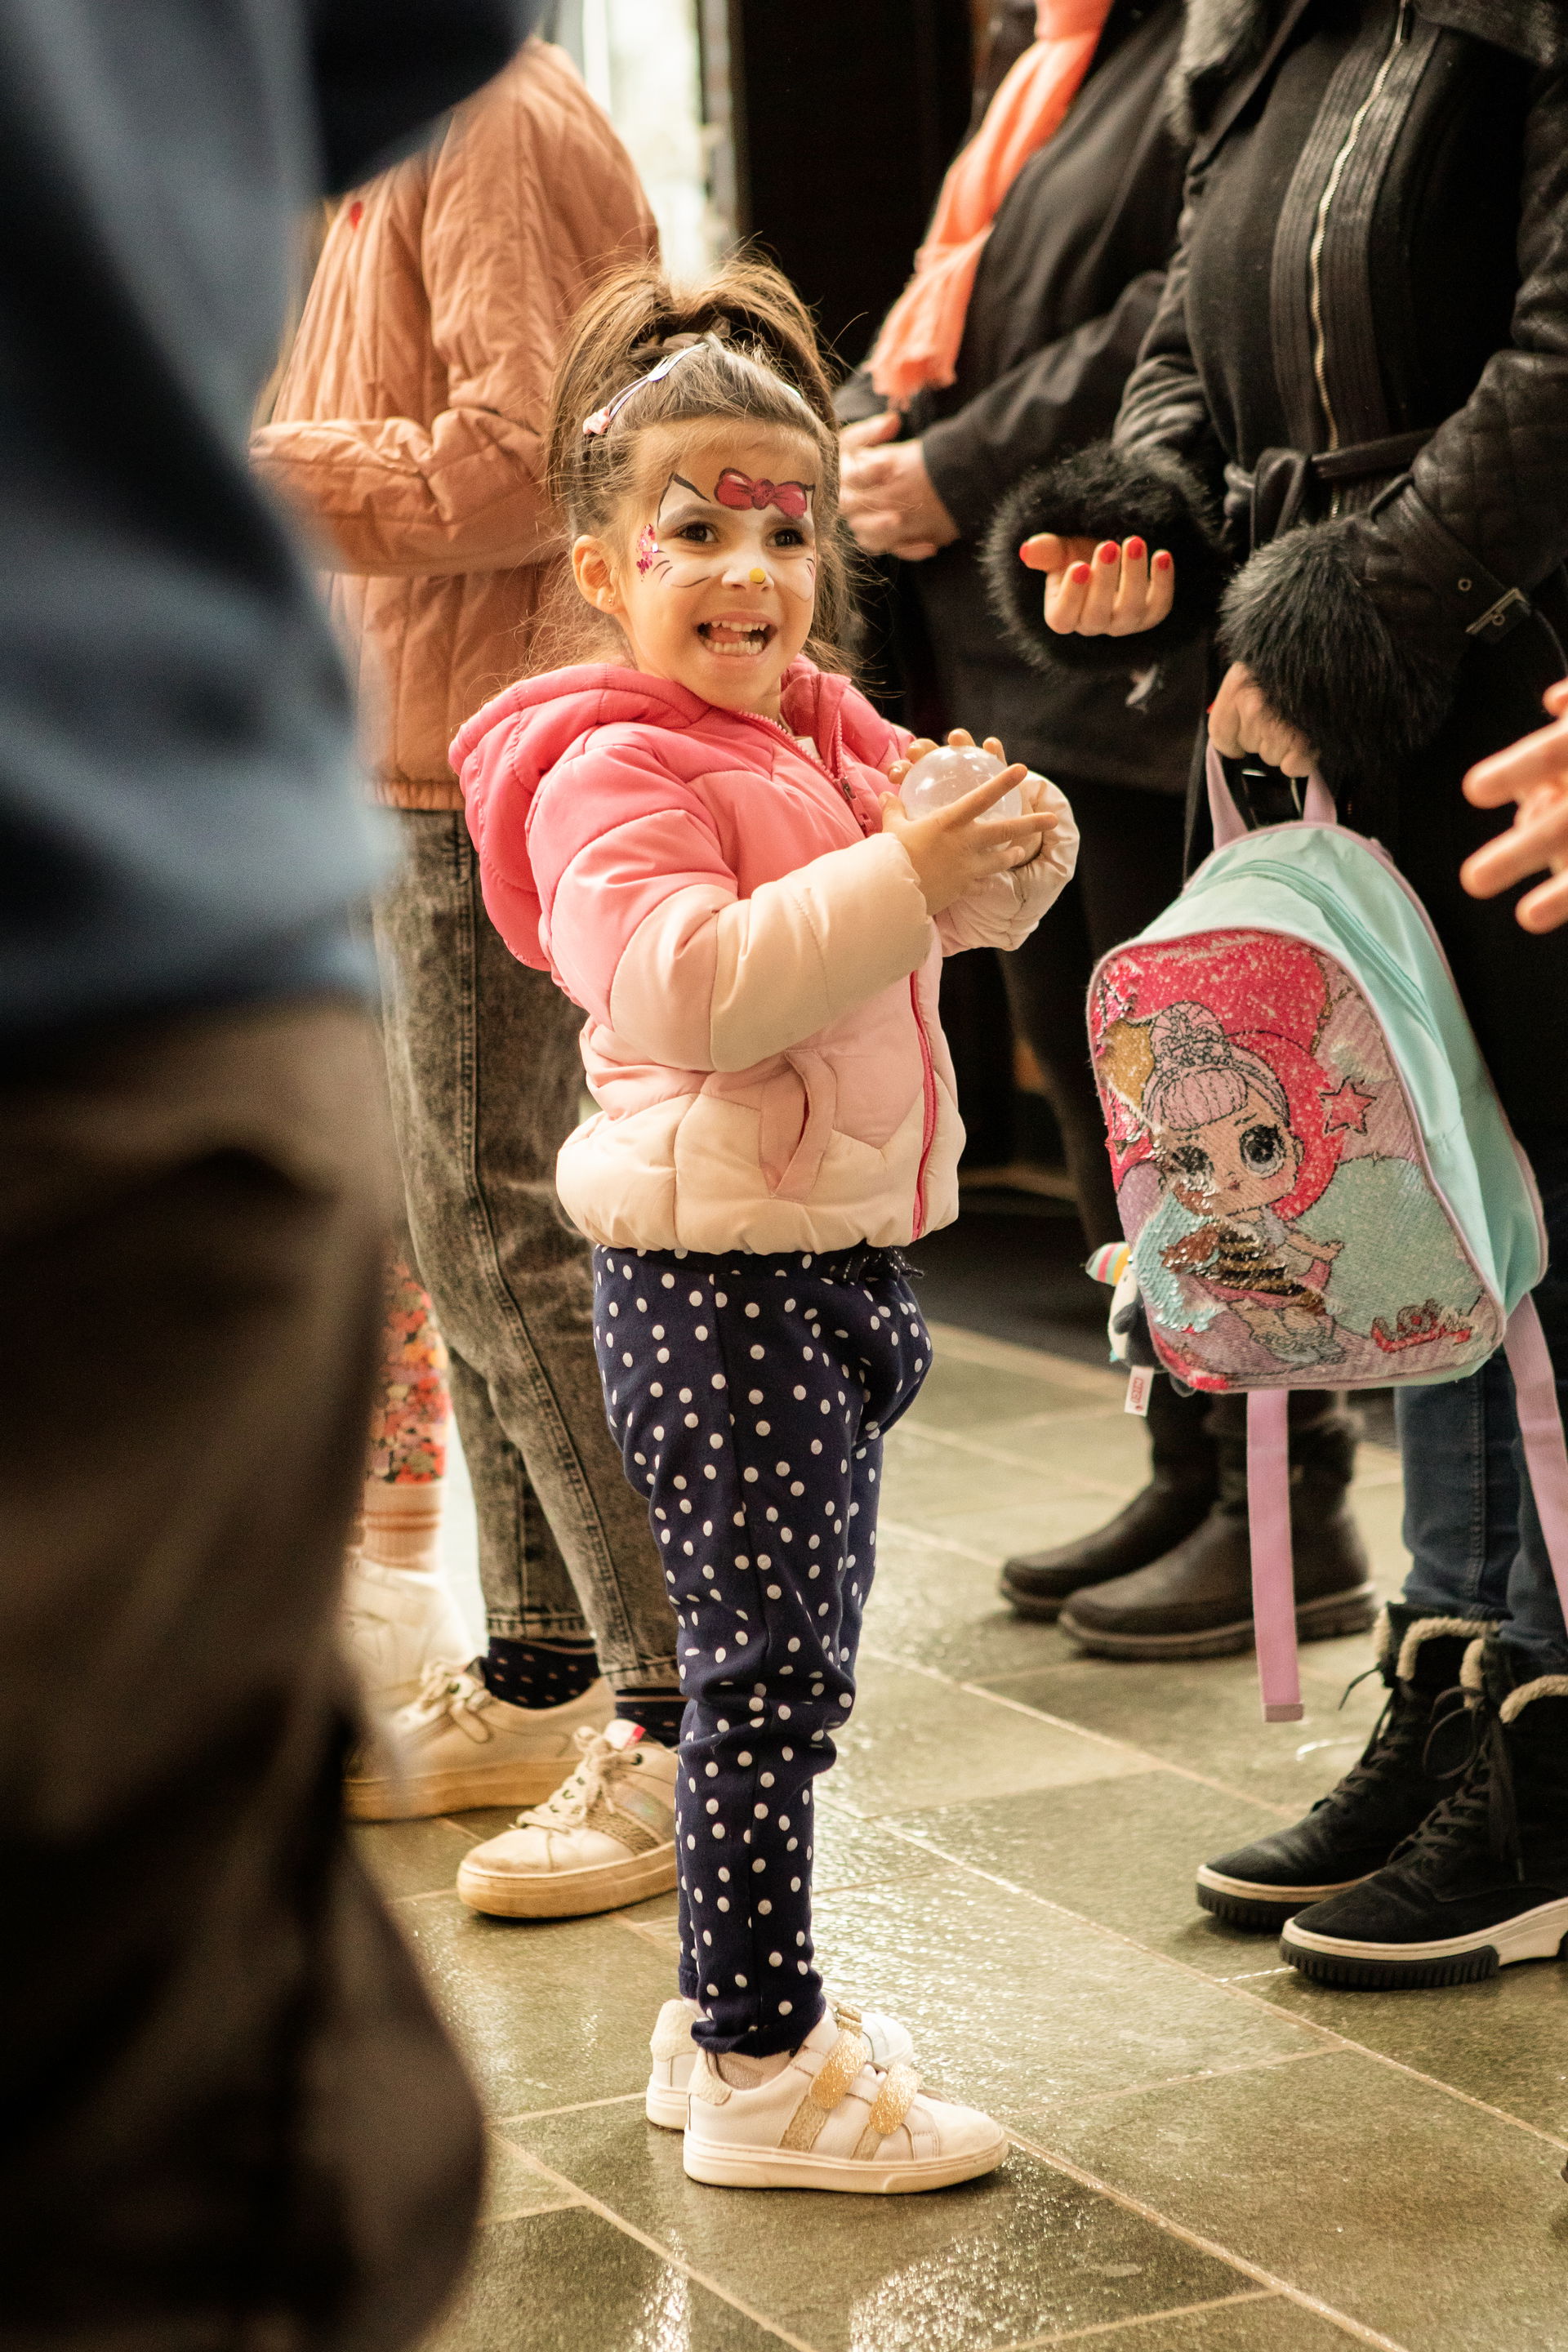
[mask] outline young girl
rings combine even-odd
[[[887,2191],[936,2187],[991,2170],[1005,2144],[989,2118],[924,2096],[889,2033],[826,2010],[810,1937],[813,1787],[851,1709],[856,1643],[873,1565],[880,1437],[916,1394],[931,1356],[899,1247],[954,1216],[961,1129],[936,997],[942,952],[1023,940],[1070,877],[1077,835],[1056,787],[1015,766],[940,814],[911,822],[888,791],[914,747],[849,685],[836,642],[847,605],[831,396],[807,317],[784,280],[765,268],[733,266],[700,295],[680,298],[647,268],[613,279],[581,314],[556,381],[552,478],[569,526],[585,647],[609,658],[522,681],[470,720],[454,746],[492,919],[518,956],[545,965],[586,1013],[583,1051],[598,1111],[563,1147],[557,1179],[565,1211],[595,1244],[598,1340],[608,1415],[633,1485],[646,1494],[678,1616],[685,1718],[679,1753],[680,1990],[657,2028],[649,2115],[685,2126],[686,2171],[714,2183]],[[1021,783],[1025,814],[1005,820],[985,811]]]

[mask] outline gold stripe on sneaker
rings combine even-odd
[[[803,2097],[782,2138],[781,2147],[801,2153],[812,2147],[829,2114],[840,2104],[870,2058],[869,2045],[862,2033],[845,2029]]]
[[[881,2141],[902,2126],[921,2083],[917,2070],[905,2061],[896,2061],[883,2076],[867,2126],[856,2148],[855,2157],[858,2161],[873,2157]]]

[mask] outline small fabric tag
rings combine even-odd
[[[1153,1368],[1141,1366],[1132,1368],[1129,1378],[1124,1410],[1128,1413],[1145,1418],[1148,1412],[1154,1373]]]
[[[617,1717],[607,1726],[604,1736],[610,1746],[617,1749],[626,1748],[645,1738],[643,1726]]]

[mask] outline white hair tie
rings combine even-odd
[[[685,358],[713,344],[713,337],[704,336],[664,355],[650,371],[620,392],[609,402],[588,416],[584,422],[582,429],[584,436],[598,436],[605,434],[621,408],[638,391],[663,379]]]

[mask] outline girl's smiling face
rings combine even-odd
[[[657,425],[647,429],[643,491],[629,499],[614,538],[580,537],[571,553],[581,593],[620,625],[637,669],[679,682],[715,706],[779,718],[782,676],[811,634],[816,583],[816,507],[820,488],[821,465],[809,434],[717,422],[707,425]]]
[[[1165,1129],[1154,1138],[1155,1158],[1165,1181],[1182,1206],[1196,1215],[1255,1212],[1288,1195],[1295,1188],[1303,1154],[1303,1145],[1262,1095],[1250,1091],[1241,1109],[1193,1129]]]

